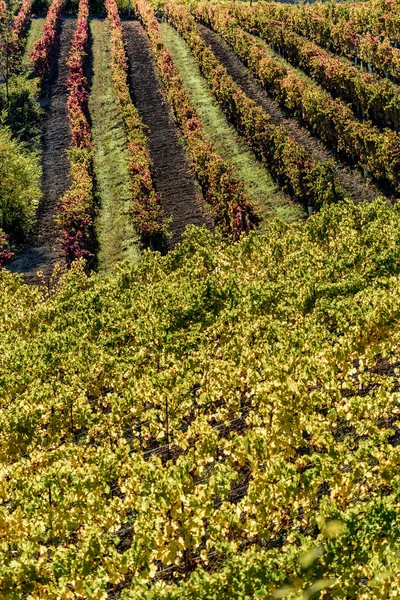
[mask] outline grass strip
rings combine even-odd
[[[29,71],[33,71],[33,64],[30,58],[30,54],[33,50],[35,44],[38,40],[42,38],[45,22],[44,16],[39,18],[32,18],[27,38],[27,41],[22,61],[23,68]]]
[[[90,24],[92,37],[93,67],[93,83],[89,101],[89,107],[92,120],[92,134],[95,153],[95,172],[99,195],[100,209],[96,224],[99,247],[98,260],[100,269],[108,269],[119,260],[126,259],[136,263],[140,257],[138,236],[134,233],[129,217],[124,211],[128,208],[131,198],[126,148],[127,140],[112,78],[110,47],[110,35],[108,22],[95,19]]]
[[[201,74],[188,46],[181,36],[169,24],[163,23],[160,27],[160,34],[165,45],[171,53],[175,64],[179,71],[186,90],[202,122],[207,138],[214,143],[219,154],[226,160],[233,164],[244,183],[247,192],[252,201],[260,207],[264,218],[277,216],[289,222],[294,221],[304,216],[304,208],[296,204],[280,190],[269,174],[256,159],[254,155],[240,139],[233,128],[228,122],[208,86],[206,81]]]

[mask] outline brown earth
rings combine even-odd
[[[37,212],[37,218],[30,243],[8,267],[10,271],[17,273],[23,273],[26,283],[38,283],[40,280],[37,275],[38,270],[43,273],[45,281],[49,279],[57,262],[64,266],[64,258],[55,238],[55,228],[54,219],[57,203],[69,187],[69,167],[67,151],[71,143],[67,106],[67,92],[66,83],[69,73],[67,62],[76,26],[76,18],[61,18],[59,49],[54,67],[48,84],[49,96],[43,103],[45,110],[45,114],[42,127],[41,145],[42,155],[42,188],[43,196]]]
[[[228,73],[250,98],[265,109],[274,125],[283,125],[291,135],[311,153],[316,160],[323,161],[330,159],[335,161],[339,179],[343,187],[355,202],[366,201],[371,201],[378,196],[380,192],[372,182],[366,181],[358,170],[353,170],[338,160],[334,153],[327,148],[320,140],[315,137],[293,117],[288,116],[275,100],[271,98],[263,87],[254,79],[245,66],[220,36],[203,25],[199,25],[201,33],[205,41],[212,49],[216,57],[226,69]]]
[[[139,112],[143,122],[147,129],[146,134],[148,138],[151,158],[153,162],[153,179],[156,191],[161,194],[161,205],[167,215],[173,218],[170,228],[172,235],[168,245],[170,249],[179,241],[187,225],[192,223],[199,226],[209,221],[203,212],[201,192],[195,182],[194,175],[190,169],[178,128],[174,122],[160,88],[160,84],[155,71],[149,43],[144,30],[138,22],[126,21],[123,26],[129,63],[129,76],[132,100]]]

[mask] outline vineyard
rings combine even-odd
[[[400,595],[400,0],[333,1],[297,4],[270,1],[208,0],[0,0],[0,589],[0,600],[88,599],[159,600],[331,599],[386,600]]]

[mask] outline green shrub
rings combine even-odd
[[[36,153],[28,153],[22,144],[15,140],[8,129],[0,128],[0,226],[10,237],[13,242],[20,243],[27,237],[31,229],[36,208],[40,198],[40,180],[41,170],[38,164]]]
[[[11,132],[19,141],[26,142],[30,148],[37,148],[39,144],[42,111],[33,94],[32,87],[29,81],[24,76],[20,76],[11,78],[9,92],[9,106],[7,107],[4,85],[0,87],[0,120],[2,124],[10,128]]]

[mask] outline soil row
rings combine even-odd
[[[160,84],[156,75],[147,36],[143,28],[138,22],[127,21],[123,23],[123,27],[129,64],[129,80],[132,100],[139,112],[142,120],[146,127],[150,153],[153,163],[153,178],[156,191],[161,194],[161,205],[166,214],[172,218],[170,229],[172,236],[168,244],[170,249],[180,240],[183,232],[188,224],[202,225],[207,221],[202,208],[202,199],[201,192],[190,169],[177,127],[174,123],[168,107],[160,90]]]

